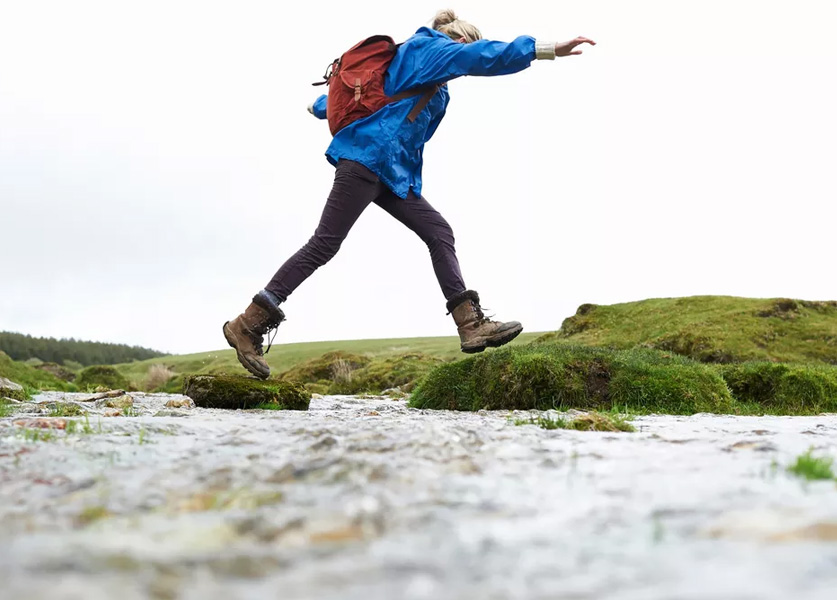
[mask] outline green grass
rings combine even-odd
[[[24,387],[26,393],[27,399],[40,390],[78,391],[78,386],[64,381],[45,371],[40,370],[20,362],[14,361],[0,350],[0,375]]]
[[[825,457],[813,457],[811,448],[807,452],[797,457],[796,462],[787,468],[788,472],[810,481],[817,480],[831,480],[835,479],[835,475],[832,469],[833,459]]]
[[[76,378],[75,383],[80,389],[91,389],[102,387],[113,390],[116,389],[128,389],[130,386],[128,379],[118,370],[114,367],[109,365],[95,365],[86,368],[81,371]]]
[[[526,419],[514,419],[514,425],[536,425],[543,429],[549,430],[560,429],[583,431],[616,432],[634,432],[635,428],[630,424],[624,416],[617,414],[594,411],[571,419],[563,416],[536,415]]]
[[[785,299],[755,299],[720,296],[695,296],[697,297],[653,299],[606,306],[587,304],[580,306],[576,314],[564,320],[560,330],[541,337],[540,342],[566,341],[575,344],[622,349],[645,347],[674,352],[702,362],[724,363],[754,361],[837,364],[837,301],[815,302]]]
[[[825,412],[837,412],[837,366],[810,364],[789,364],[762,362],[751,362],[742,364],[721,365],[717,367],[737,401],[743,406],[749,406],[747,412],[769,414],[794,415],[813,415]]]
[[[75,404],[63,403],[56,403],[49,405],[49,409],[48,416],[53,417],[67,417],[82,416],[87,414],[87,411],[81,407]]]
[[[571,409],[609,411],[624,407],[641,414],[649,413],[688,414],[699,412],[730,413],[736,408],[727,386],[718,372],[711,367],[674,354],[650,350],[611,350],[563,344],[542,344],[503,348],[460,361],[439,366],[419,382],[410,399],[413,408],[464,410],[567,410]]]
[[[537,415],[526,418],[517,418],[512,421],[515,426],[534,425],[546,430],[565,429],[569,429],[568,425],[569,421],[565,418],[561,416],[552,417],[548,415]]]
[[[0,398],[0,418],[11,416],[13,413],[13,407],[14,405]]]
[[[454,360],[463,356],[460,350],[458,336],[443,337],[401,338],[312,342],[283,344],[279,343],[273,346],[266,358],[274,374],[278,376],[303,363],[331,352],[341,352],[369,359],[394,359],[399,356],[414,354],[422,354],[444,361]],[[150,367],[155,364],[164,365],[176,373],[176,377],[166,383],[160,391],[179,392],[182,388],[184,376],[198,374],[229,374],[248,375],[240,365],[232,348],[217,351],[166,357],[115,365],[121,374],[127,378],[133,388],[144,390]],[[522,333],[512,344],[519,345],[532,341],[544,333]],[[281,339],[281,326],[277,342]]]
[[[323,394],[346,394],[379,393],[385,390],[398,387],[408,389],[422,376],[444,362],[442,359],[418,352],[397,355],[369,357],[336,350],[303,362],[279,375],[279,379],[305,384],[310,391]]]

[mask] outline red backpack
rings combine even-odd
[[[328,67],[323,81],[312,85],[328,85],[327,117],[332,136],[351,123],[368,116],[389,104],[411,96],[424,95],[407,117],[410,122],[414,121],[440,87],[438,85],[410,90],[391,97],[384,94],[384,76],[397,51],[398,47],[391,37],[379,35],[365,39],[350,49]]]

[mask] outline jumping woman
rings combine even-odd
[[[398,45],[381,35],[364,41],[334,63],[327,79],[330,93],[319,97],[308,109],[318,119],[328,119],[334,137],[325,155],[336,169],[333,187],[313,236],[296,254],[286,261],[241,315],[223,325],[224,335],[243,366],[256,377],[267,378],[271,371],[263,356],[263,338],[286,318],[280,306],[305,279],[335,256],[354,223],[369,204],[374,203],[412,230],[427,244],[437,279],[459,332],[462,352],[473,353],[508,343],[523,330],[520,322],[496,322],[484,316],[477,292],[466,288],[455,252],[453,231],[445,219],[422,197],[422,156],[425,143],[431,138],[445,114],[449,99],[447,82],[462,76],[491,76],[511,74],[527,68],[533,60],[578,55],[582,44],[596,44],[583,36],[564,43],[541,42],[524,35],[509,43],[484,40],[476,27],[456,17],[451,9],[438,12],[430,28],[422,27],[404,43]]]

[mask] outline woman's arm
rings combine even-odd
[[[491,76],[515,73],[527,68],[535,57],[535,39],[529,36],[522,36],[509,43],[486,40],[479,40],[468,44],[456,42],[449,38],[437,37],[415,37],[405,43],[391,64],[388,70],[388,79],[386,92],[391,95],[413,88],[443,83],[465,75],[484,76]]]
[[[317,100],[308,107],[308,111],[313,115],[319,119],[327,119],[327,95],[321,95]]]
[[[595,44],[589,39],[580,37],[565,43],[540,43],[530,36],[522,36],[509,43],[486,40],[480,40],[470,43],[460,43],[446,37],[447,36],[416,36],[406,42],[393,61],[388,70],[387,93],[393,95],[412,88],[442,83],[464,75],[481,76],[492,76],[510,74],[524,70],[536,59],[553,59],[557,56],[567,56],[581,53],[576,47],[583,43]]]

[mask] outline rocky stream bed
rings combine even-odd
[[[509,412],[458,413],[407,409],[405,401],[374,397],[331,396],[312,400],[309,411],[229,411],[194,408],[184,396],[134,393],[132,406],[107,401],[87,402],[84,394],[44,393],[0,423],[0,598],[166,599],[297,598],[340,599],[540,598],[595,599],[833,599],[837,588],[837,484],[833,481],[807,482],[787,473],[785,467],[810,448],[822,456],[837,456],[837,415],[815,417],[649,416],[634,419],[635,433],[581,432],[515,425]],[[77,402],[89,415],[44,420],[35,414],[52,402]]]

